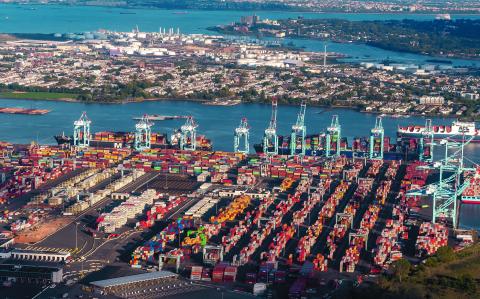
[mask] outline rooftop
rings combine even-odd
[[[147,273],[128,276],[120,277],[109,279],[91,282],[92,285],[103,288],[118,286],[133,283],[143,282],[151,280],[166,278],[172,278],[177,276],[176,274],[168,271],[158,271],[152,272]]]
[[[13,243],[13,238],[4,238],[0,237],[0,247],[9,246],[7,245],[12,245]]]
[[[6,259],[0,260],[0,268],[3,269],[11,267],[21,267],[40,268],[44,268],[59,269],[64,267],[61,263],[53,262],[40,261],[26,260],[21,260],[9,258],[10,259]]]
[[[70,256],[70,253],[65,251],[43,251],[32,250],[22,249],[17,248],[13,250],[12,249],[12,253],[26,254],[46,254],[55,255]]]

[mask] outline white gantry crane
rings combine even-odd
[[[247,117],[246,119],[245,117],[241,119],[240,125],[236,128],[235,127],[234,136],[234,152],[248,154],[250,150],[249,141],[249,130],[250,128],[248,124]],[[242,141],[243,139],[243,143],[242,145]]]
[[[382,117],[378,116],[376,119],[375,127],[371,129],[369,145],[369,159],[383,159],[384,147],[384,129],[382,123]],[[375,144],[377,140],[379,143],[379,148],[377,151],[375,148]]]
[[[277,102],[274,98],[274,100],[272,100],[272,112],[270,121],[269,126],[265,129],[264,133],[263,144],[263,150],[264,154],[270,155],[274,155],[278,154],[278,146],[277,123]]]
[[[88,119],[86,112],[83,112],[81,116],[78,120],[74,122],[73,144],[74,146],[83,147],[88,147],[90,144],[90,130],[91,120]]]
[[[188,116],[185,124],[181,126],[180,131],[181,131],[180,142],[180,148],[183,150],[188,150],[195,151],[196,149],[196,129],[198,126],[195,122],[193,116]]]
[[[340,156],[341,144],[341,124],[340,126],[338,115],[333,115],[332,119],[331,124],[327,129],[325,147],[325,156],[328,157],[338,157]],[[331,149],[332,142],[334,142],[336,146],[335,152],[334,152],[332,156]]]
[[[144,115],[135,126],[136,132],[135,130],[135,135],[134,146],[135,150],[140,151],[151,148],[151,128],[153,125],[153,123],[149,121],[148,115]]]
[[[306,147],[305,143],[306,133],[305,117],[306,109],[306,102],[302,100],[299,113],[298,112],[296,123],[292,127],[290,142],[290,154],[293,155],[299,154],[301,156],[305,156]],[[298,144],[300,142],[300,151],[297,150]]]

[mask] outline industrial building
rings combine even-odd
[[[0,260],[0,281],[6,281],[24,283],[34,283],[38,284],[55,283],[59,283],[63,281],[63,265],[58,263],[44,262],[22,260],[10,259]]]
[[[71,258],[71,254],[68,252],[41,251],[28,250],[18,249],[14,249],[8,253],[12,259],[19,260],[37,261],[41,262],[45,262],[68,263]]]
[[[123,298],[150,298],[148,297],[155,298],[198,290],[198,286],[193,285],[189,282],[180,280],[177,274],[167,271],[158,271],[147,273],[127,276],[91,282],[95,292],[104,295],[112,295]]]

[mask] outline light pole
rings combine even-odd
[[[75,222],[75,250],[79,249],[78,248],[77,243],[78,245],[78,226],[79,222]]]

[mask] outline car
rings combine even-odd
[[[372,266],[374,267],[371,267],[370,272],[370,274],[380,274],[382,272],[382,268],[376,266]]]

